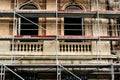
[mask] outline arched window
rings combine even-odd
[[[82,26],[83,28],[82,23],[82,18],[66,17],[64,19],[64,35],[72,35],[79,36],[83,35],[83,32],[82,29],[83,31]],[[66,10],[81,10],[81,9],[78,5],[74,4],[70,4],[67,8],[66,6]]]
[[[26,4],[22,6],[21,5],[20,9],[37,9],[37,7],[35,5],[31,4]]]
[[[38,18],[24,17],[20,17],[19,20],[18,31],[18,35],[38,35],[38,26],[36,25],[35,24],[38,24]],[[31,4],[26,4],[20,7],[21,10],[34,10],[38,8],[34,5],[32,4]],[[34,24],[33,24],[33,23],[34,23]]]
[[[64,35],[78,36],[80,36],[84,35],[83,26],[83,19],[82,18],[70,17],[64,17]],[[74,4],[70,4],[70,5],[66,7],[66,10],[81,10],[81,6],[80,8],[77,4],[73,3]]]

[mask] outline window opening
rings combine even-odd
[[[117,20],[117,31],[119,37],[120,35],[120,20]]]
[[[23,18],[21,18],[21,24],[20,35],[38,35],[38,26],[34,24]],[[38,18],[28,18],[29,20],[37,24],[38,22]]]
[[[37,24],[38,24],[38,18],[34,18],[28,17],[22,18],[24,17],[20,17],[19,19],[18,17],[18,26],[17,31],[18,35],[23,35],[27,36],[32,35],[38,35],[38,29],[39,29],[37,25],[34,25]],[[25,4],[20,7],[21,10],[37,10],[37,8],[34,4],[30,3],[29,4]],[[22,40],[20,41],[27,42],[32,42],[30,41],[34,42],[32,41],[38,41],[36,40]],[[26,19],[24,18],[28,18]],[[32,21],[33,23],[31,23]],[[34,22],[35,24],[33,24]]]
[[[84,32],[83,29],[84,31],[83,26],[83,18],[79,18],[69,17],[64,17],[64,35],[69,36],[80,36],[84,35]],[[66,6],[66,10],[82,10],[81,6],[80,8],[76,3],[71,3],[67,8]],[[81,43],[81,40],[76,40],[72,41],[74,40],[69,41],[71,40],[66,40],[67,42],[71,41],[69,42],[73,41],[71,42],[76,42],[80,41]]]
[[[65,26],[64,24],[64,31],[65,29],[64,33],[65,35],[69,35],[80,36],[82,35],[82,19],[80,18],[65,18],[64,21]]]

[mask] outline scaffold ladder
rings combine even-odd
[[[5,68],[2,64],[1,66],[1,70],[0,77],[1,75],[0,80],[5,80]]]

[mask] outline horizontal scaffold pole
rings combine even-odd
[[[120,40],[120,36],[58,36],[58,40],[93,40],[98,41],[96,40],[107,41],[119,41]],[[14,37],[14,40],[55,40],[56,38],[56,36],[55,35],[43,36],[33,36],[35,35],[31,36],[33,35],[29,36],[30,35],[26,36],[28,35],[23,36],[25,35],[21,36],[13,36],[15,37],[11,36],[0,36],[0,40],[12,40]]]

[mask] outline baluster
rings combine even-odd
[[[33,44],[33,51],[35,51],[35,44]]]
[[[36,44],[36,52],[38,52],[38,44]]]
[[[17,51],[16,48],[16,44],[13,45],[13,50],[16,51]]]
[[[64,45],[63,47],[64,44],[62,44],[62,48],[61,49],[63,53],[64,47],[63,49]]]
[[[87,46],[87,52],[89,52],[89,43]]]
[[[30,44],[28,44],[28,51],[30,51]]]
[[[62,47],[60,43],[59,50],[61,53],[61,47]]]
[[[72,53],[74,49],[73,48],[73,44],[71,44],[71,51]]]
[[[74,44],[74,52],[76,52],[76,44]]]
[[[23,44],[23,46],[22,48],[24,53],[25,49],[24,51],[25,45],[24,47],[25,44],[23,42],[22,46]]]
[[[39,51],[43,51],[43,45],[41,44],[39,44]]]
[[[36,52],[38,52],[38,44],[36,44]]]
[[[67,49],[66,47],[67,47],[65,43],[64,50],[66,53]]]
[[[18,46],[19,48],[18,44],[14,44],[16,45],[14,46],[16,49],[17,52],[18,50]]]
[[[31,51],[31,44],[29,44],[29,51]]]
[[[28,51],[28,44],[26,44],[26,51]]]
[[[83,45],[81,43],[81,52],[83,52]]]
[[[65,44],[63,44],[63,52],[65,52]]]
[[[33,44],[33,51],[35,51],[35,44]]]

